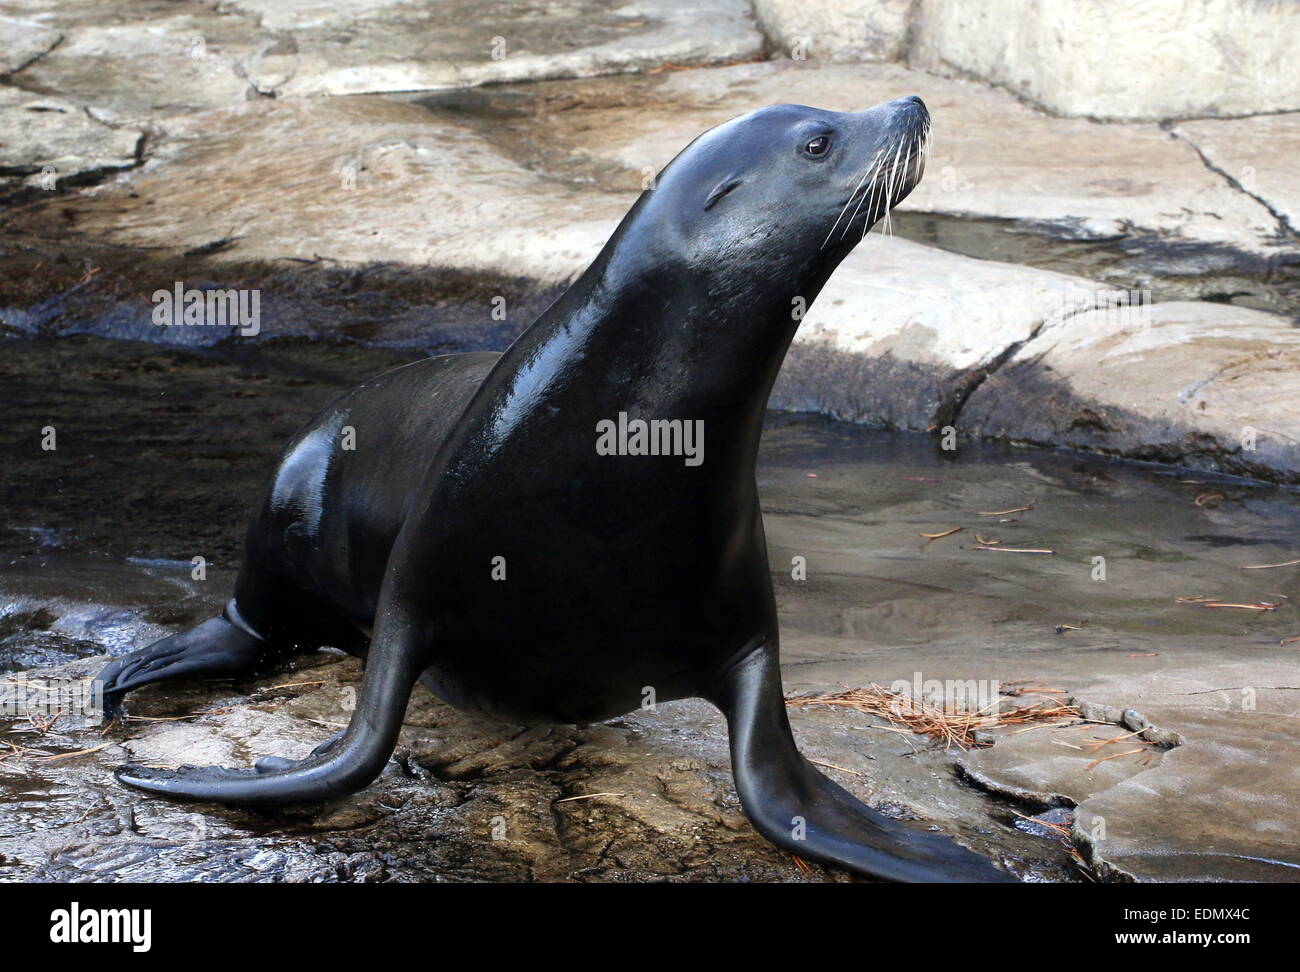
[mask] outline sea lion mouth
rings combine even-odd
[[[914,95],[886,104],[892,113],[888,128],[849,192],[848,197],[821,246],[823,250],[837,233],[840,241],[844,240],[861,213],[863,217],[861,235],[863,239],[874,225],[883,218],[882,235],[892,235],[890,212],[920,181],[931,146],[931,119],[923,101]]]

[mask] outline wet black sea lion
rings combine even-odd
[[[768,839],[802,857],[893,880],[1006,880],[1002,871],[946,838],[887,819],[821,775],[794,747],[780,687],[777,617],[754,473],[766,400],[802,314],[855,243],[921,178],[930,124],[925,105],[911,96],[851,114],[783,104],[755,111],[705,132],[678,155],[630,210],[590,268],[502,354],[476,353],[429,358],[369,380],[327,407],[289,443],[251,527],[234,597],[222,615],[118,660],[102,672],[106,700],[115,707],[129,689],[172,677],[236,675],[329,643],[367,657],[363,686],[348,729],[299,763],[268,756],[253,769],[121,767],[119,780],[168,796],[263,807],[339,797],[369,784],[394,750],[410,692],[418,678],[449,702],[519,722],[594,722],[636,709],[649,688],[658,700],[703,696],[727,715],[736,785],[747,816]],[[649,422],[667,448],[597,448],[610,423]],[[699,455],[671,455],[684,430],[699,429]]]

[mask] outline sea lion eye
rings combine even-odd
[[[804,147],[803,151],[809,156],[816,157],[824,155],[829,148],[830,144],[830,137],[823,135],[815,138],[808,142]]]

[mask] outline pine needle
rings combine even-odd
[[[785,703],[789,707],[819,706],[851,709],[888,720],[892,726],[876,728],[919,734],[965,750],[983,745],[976,739],[977,731],[1081,715],[1078,709],[1054,699],[1043,700],[1003,712],[985,711],[998,706],[1000,699],[978,711],[956,711],[902,694],[891,692],[873,683],[866,687],[834,693],[788,698]]]

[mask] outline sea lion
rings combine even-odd
[[[327,800],[364,788],[378,775],[394,749],[410,693],[419,678],[447,702],[517,722],[592,723],[636,709],[650,689],[658,701],[700,696],[718,705],[728,720],[735,780],[745,813],[764,836],[797,856],[892,880],[1006,880],[1004,873],[948,838],[890,821],[821,775],[795,748],[783,703],[778,660],[778,625],[755,477],[756,457],[768,395],[800,319],[836,267],[873,224],[909,193],[922,175],[930,121],[922,100],[909,96],[854,114],[779,104],[733,119],[694,139],[641,195],[589,268],[502,354],[455,354],[419,361],[367,381],[326,408],[288,444],[251,526],[234,596],[222,615],[113,662],[101,676],[111,707],[130,689],[175,676],[235,676],[328,643],[368,657],[358,703],[347,730],[298,763],[270,756],[253,769],[120,767],[119,780],[155,794],[259,807]],[[687,428],[702,433],[697,455],[678,454]],[[610,423],[627,433],[614,449]]]

